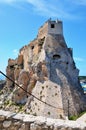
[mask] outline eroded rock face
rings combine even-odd
[[[43,100],[43,101],[52,105],[52,107],[49,106],[40,102],[36,99],[34,97],[34,101],[31,102],[31,108],[27,110],[29,112],[33,114],[36,113],[37,115],[41,115],[41,114],[48,117],[59,118],[70,115],[76,115],[81,111],[85,110],[85,100],[82,88],[81,87],[78,80],[78,75],[79,71],[75,66],[73,58],[64,40],[63,36],[59,35],[48,34],[45,39],[45,41],[39,57],[37,65],[38,67],[37,75],[39,78],[32,92],[32,94],[39,98],[37,99]],[[59,42],[60,40],[61,42],[61,43]]]
[[[86,99],[84,95],[83,91],[80,85],[78,78],[79,71],[76,67],[72,56],[72,49],[67,47],[66,43],[64,39],[62,27],[62,22],[60,21],[46,21],[48,22],[44,24],[44,26],[39,29],[39,32],[37,38],[30,43],[29,45],[25,46],[21,49],[20,50],[18,58],[16,60],[12,60],[8,61],[7,74],[10,77],[18,83],[25,91],[24,91],[20,88],[11,82],[7,80],[8,88],[12,87],[16,88],[13,97],[13,101],[14,101],[19,104],[19,103],[24,104],[26,103],[26,112],[37,115],[41,115],[49,117],[58,118],[63,118],[67,116],[76,115],[80,113],[82,111],[86,110]],[[42,102],[38,100],[42,100],[44,102]],[[31,96],[31,95],[31,94],[35,96]]]

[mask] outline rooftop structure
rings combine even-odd
[[[56,20],[57,21],[53,21],[50,19],[42,26],[41,26],[38,32],[38,38],[42,38],[48,34],[59,34],[63,35],[63,28],[62,21]]]

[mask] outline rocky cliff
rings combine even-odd
[[[12,90],[11,99],[11,100],[17,104],[24,104],[25,106],[24,108],[25,112],[36,115],[40,115],[48,117],[57,118],[65,118],[66,116],[77,115],[81,112],[86,110],[86,98],[80,85],[78,78],[79,71],[76,67],[75,63],[73,59],[72,49],[68,48],[63,35],[63,31],[62,22],[57,20],[58,21],[54,21],[48,20],[39,30],[36,39],[35,39],[27,45],[20,49],[18,57],[15,60],[11,59],[8,60],[8,65],[6,71],[7,76],[11,78],[25,90],[26,91],[24,91],[11,81],[7,78],[7,89],[9,92],[9,94]],[[29,94],[31,93],[32,95]]]

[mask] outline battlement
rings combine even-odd
[[[50,19],[42,26],[41,26],[38,32],[38,38],[42,38],[46,36],[48,34],[59,34],[63,35],[63,28],[62,21],[59,20],[53,21]]]

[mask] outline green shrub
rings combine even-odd
[[[48,115],[50,115],[50,112],[48,112]]]
[[[7,99],[4,103],[5,106],[6,104],[6,106],[11,102],[8,100]]]
[[[69,120],[75,120],[79,117],[77,116],[71,116],[70,115]]]
[[[81,112],[79,115],[75,116],[77,115],[71,116],[70,115],[69,120],[75,120],[82,116],[82,115],[86,113],[86,111],[83,111],[85,112]]]

